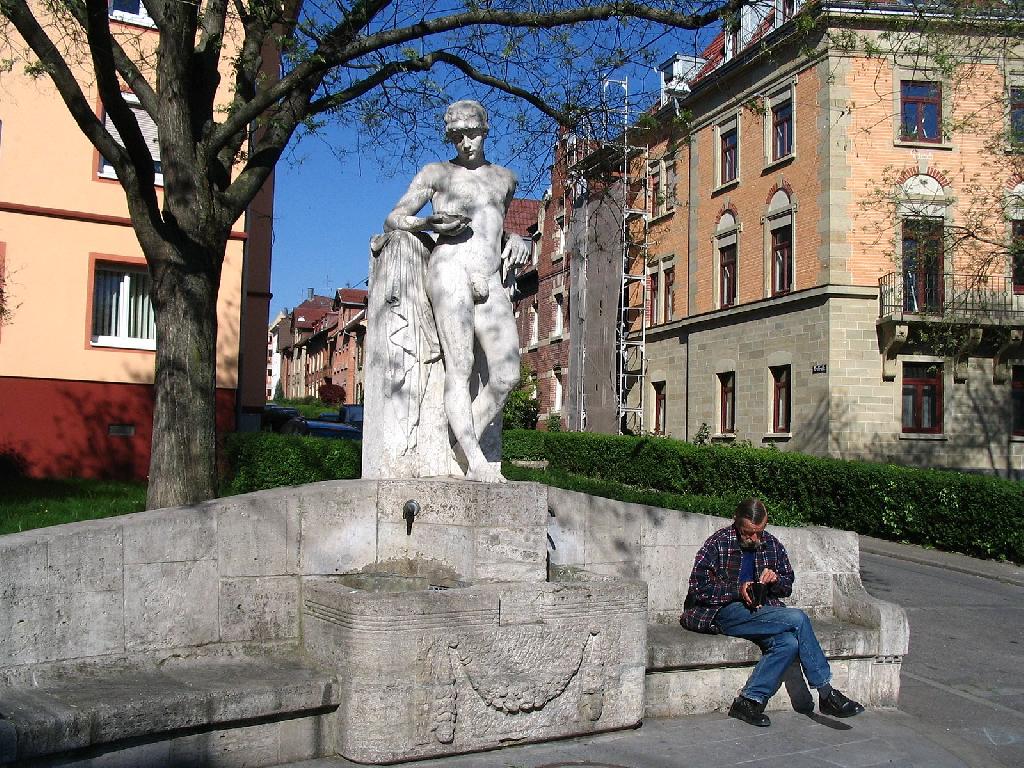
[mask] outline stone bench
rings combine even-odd
[[[62,765],[87,764],[92,755],[109,753],[105,766],[171,765],[198,764],[218,751],[230,750],[266,765],[308,758],[321,752],[325,728],[321,717],[336,709],[339,702],[337,679],[291,656],[250,658],[224,657],[166,658],[162,664],[145,663],[138,659],[105,660],[101,663],[50,664],[23,671],[32,679],[9,675],[0,687],[0,765],[36,759],[35,765],[44,765],[50,756]]]
[[[375,526],[377,485],[355,482],[273,490],[186,507],[157,510],[0,536],[0,757],[0,765],[31,760],[34,764],[91,765],[89,755],[102,752],[105,766],[217,764],[219,754],[229,750],[248,766],[270,765],[333,754],[329,730],[340,696],[336,670],[318,668],[304,656],[301,639],[301,594],[303,578],[356,569],[375,559],[376,543],[362,540],[356,529]]]
[[[553,488],[549,490],[551,561],[554,567],[582,568],[589,572],[643,579],[649,585],[645,717],[672,717],[727,709],[760,657],[760,651],[751,641],[687,631],[678,625],[694,557],[706,538],[730,520],[621,502]],[[872,707],[897,705],[901,659],[909,645],[909,629],[904,611],[899,606],[873,598],[864,589],[860,580],[858,539],[854,533],[818,527],[786,528],[769,526],[786,547],[796,573],[793,596],[785,603],[808,611],[832,668],[836,687]],[[796,665],[788,672],[784,690],[770,700],[769,708],[802,708],[811,699]]]

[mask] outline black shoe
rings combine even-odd
[[[770,720],[768,716],[764,714],[765,704],[761,704],[741,696],[737,696],[734,700],[728,712],[729,716],[739,719],[747,723],[760,727],[766,727],[770,726]]]
[[[864,707],[859,703],[850,699],[837,690],[833,688],[828,696],[820,698],[819,709],[823,714],[835,717],[842,718],[851,717],[864,712]]]

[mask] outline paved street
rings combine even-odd
[[[792,712],[772,713],[772,728],[756,729],[720,714],[647,721],[639,729],[590,737],[403,764],[407,768],[702,768],[737,766],[755,768],[1024,768],[1024,569],[878,541],[860,554],[865,587],[876,596],[905,606],[911,625],[911,650],[904,662],[899,711],[871,711],[844,722],[815,714],[809,718]],[[355,768],[356,764],[340,759],[323,759],[294,764],[290,768]]]
[[[960,755],[969,766],[1024,766],[1024,588],[966,574],[862,552],[862,578],[868,591],[877,597],[901,604],[907,611],[911,628],[911,648],[903,666],[900,709],[920,721],[917,725],[922,734]]]

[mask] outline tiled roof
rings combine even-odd
[[[320,308],[324,308],[329,309],[334,300],[330,297],[317,295],[314,296],[305,300],[296,306],[294,311],[309,310]]]
[[[293,328],[298,329],[312,329],[314,326],[330,309],[315,308],[305,309],[301,309],[297,308],[293,315]]]
[[[537,200],[516,198],[512,200],[505,218],[504,225],[504,230],[525,237],[530,237],[532,228],[536,226],[541,201]]]
[[[365,289],[345,288],[337,289],[336,296],[336,301],[341,304],[357,305],[361,306],[365,304],[367,300],[367,292]]]
[[[721,64],[724,59],[725,47],[725,33],[721,33],[712,40],[712,42],[701,52],[700,57],[707,61],[694,77],[694,81],[699,80],[717,68]]]
[[[696,82],[703,78],[723,64],[725,57],[725,31],[718,34],[699,56],[707,61],[690,82]],[[761,39],[775,28],[775,10],[771,9],[761,21],[748,39],[744,41],[741,51]]]
[[[295,307],[292,313],[292,328],[299,329],[312,329],[315,323],[332,309],[333,299],[322,296],[313,296]]]

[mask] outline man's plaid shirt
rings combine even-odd
[[[737,534],[733,525],[718,531],[708,538],[696,555],[681,621],[686,628],[697,632],[718,633],[714,620],[719,608],[729,603],[741,600],[739,593],[739,577],[742,557]],[[783,606],[779,597],[790,597],[795,576],[786,551],[781,542],[766,531],[755,552],[755,574],[759,574],[766,568],[773,569],[779,580],[771,585],[767,605]]]

